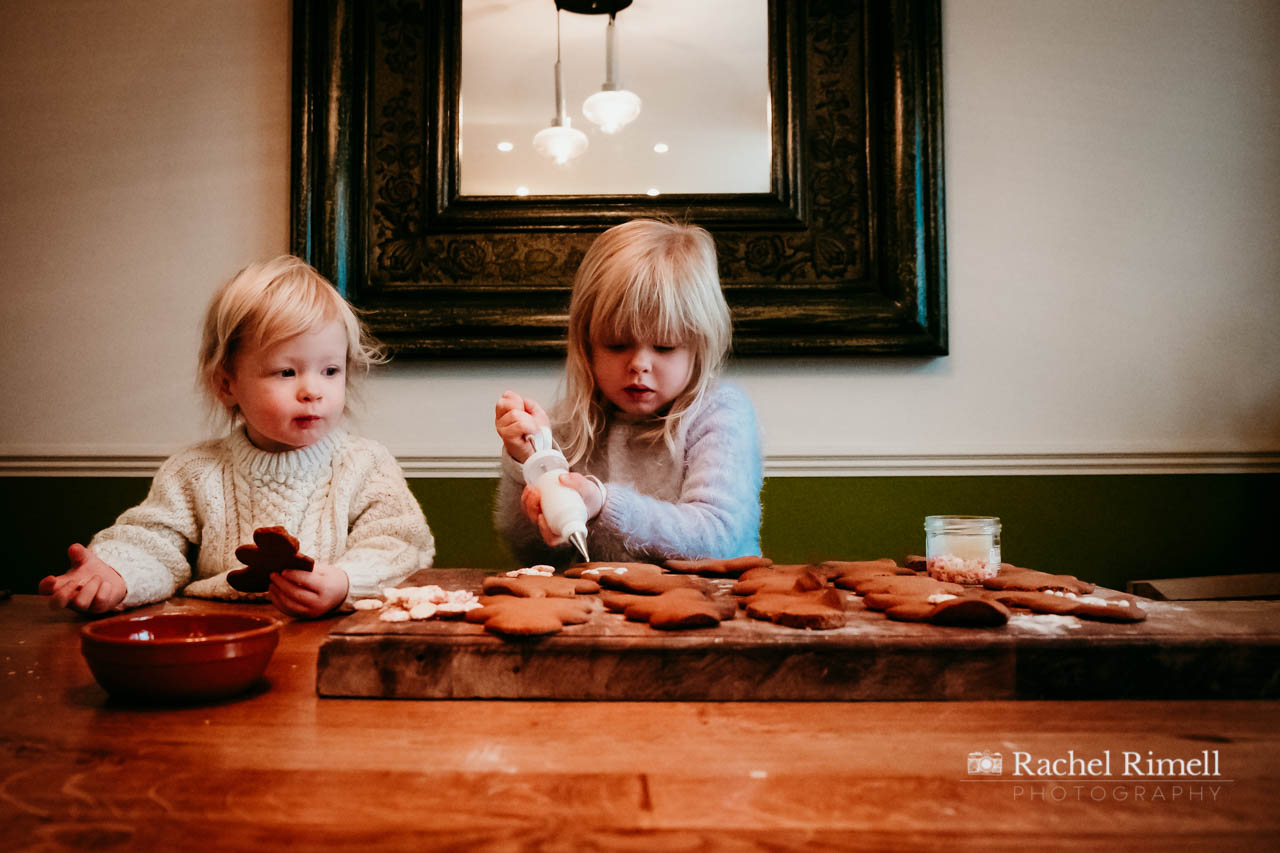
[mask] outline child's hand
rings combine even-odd
[[[511,391],[505,391],[497,403],[495,417],[495,425],[498,433],[509,456],[518,463],[522,463],[530,456],[532,451],[525,437],[536,433],[542,428],[550,425],[549,417],[539,404],[531,398],[525,398]]]
[[[535,486],[526,486],[521,497],[522,507],[526,515],[537,527],[544,542],[552,547],[563,544],[565,540],[549,527],[542,512],[540,491]],[[577,491],[582,497],[587,509],[588,520],[592,519],[601,511],[603,504],[603,494],[600,487],[593,481],[578,473],[568,472],[560,475],[560,483]]]
[[[83,545],[77,543],[69,547],[68,554],[73,568],[61,575],[46,577],[40,581],[38,590],[41,595],[51,596],[50,606],[56,608],[67,607],[85,613],[100,613],[119,608],[127,593],[126,584],[122,576]]]
[[[319,617],[335,609],[346,599],[349,587],[349,579],[345,571],[331,564],[316,561],[310,572],[293,569],[272,573],[267,594],[270,601],[283,612],[298,617]]]

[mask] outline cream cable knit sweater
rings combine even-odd
[[[656,444],[637,438],[644,425],[615,417],[609,421],[590,459],[573,467],[576,472],[595,475],[607,484],[607,499],[600,513],[588,523],[588,550],[593,561],[648,561],[672,558],[725,558],[760,553],[761,491],[763,480],[763,458],[759,431],[753,407],[745,394],[734,386],[720,383],[710,389],[700,410],[689,417],[674,457],[660,439]],[[494,522],[518,559],[530,564],[568,565],[575,557],[571,547],[548,548],[519,505],[524,485],[520,465],[504,452]]]
[[[251,542],[255,528],[282,525],[299,541],[301,553],[342,568],[350,579],[349,601],[397,583],[413,571],[430,565],[435,553],[434,539],[394,457],[379,443],[336,429],[315,445],[283,453],[263,452],[252,445],[241,426],[224,438],[207,441],[183,450],[163,462],[143,503],[124,512],[113,526],[95,535],[89,548],[123,577],[127,585],[126,608],[163,600],[180,591],[194,597],[228,599],[265,599],[265,595],[236,592],[225,580],[228,571],[242,567],[234,553],[239,545]],[[189,545],[199,546],[194,575],[188,557]]]

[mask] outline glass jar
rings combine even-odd
[[[968,584],[979,584],[984,580],[996,576],[1001,566],[1001,524],[999,518],[979,516],[954,516],[928,516],[925,521],[927,569],[929,576],[941,581]]]

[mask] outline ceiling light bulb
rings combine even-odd
[[[636,94],[628,90],[617,89],[600,91],[587,98],[582,107],[584,116],[608,135],[615,133],[631,122],[640,114],[642,101]]]
[[[533,139],[533,145],[538,153],[554,160],[557,165],[564,165],[584,152],[588,146],[588,139],[582,131],[572,128],[567,117],[563,125],[554,124],[538,132]]]
[[[571,127],[571,122],[566,113],[562,85],[560,54],[559,9],[557,5],[557,58],[554,68],[554,80],[556,107],[556,113],[548,127],[541,130],[533,137],[534,148],[539,154],[551,158],[558,166],[562,166],[583,153],[588,146],[588,139],[584,133]]]
[[[653,145],[653,150],[657,153],[665,153],[669,150],[669,146],[665,143],[660,143]]]
[[[512,143],[508,141],[502,141],[497,144],[497,149],[502,152],[508,152],[512,151],[514,147]]]
[[[636,118],[641,111],[642,101],[635,93],[620,87],[616,80],[616,62],[614,53],[615,29],[615,17],[611,13],[606,30],[606,80],[599,91],[587,98],[582,107],[583,115],[607,134],[616,133]]]

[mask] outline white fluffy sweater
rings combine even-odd
[[[95,535],[89,548],[123,577],[127,585],[126,608],[163,600],[180,591],[189,596],[225,599],[266,599],[264,594],[239,593],[226,582],[227,571],[243,567],[233,554],[238,546],[251,542],[254,529],[282,525],[299,541],[301,553],[344,569],[350,580],[349,599],[376,594],[382,586],[395,585],[414,570],[430,565],[436,548],[422,511],[392,454],[380,444],[337,429],[310,447],[282,453],[265,452],[252,445],[241,427],[228,436],[188,447],[163,462],[143,503],[124,512],[113,526]],[[190,545],[199,547],[193,575],[188,553]]]
[[[608,488],[603,510],[588,524],[588,549],[594,561],[648,561],[672,558],[725,558],[760,553],[761,491],[763,480],[763,458],[758,425],[749,398],[733,385],[717,384],[710,389],[700,409],[688,416],[674,456],[660,439],[656,443],[637,437],[648,424],[612,417],[589,459],[574,466],[574,471],[597,476]],[[518,559],[527,563],[569,564],[575,557],[571,546],[548,548],[519,505],[524,485],[521,466],[504,452],[495,516],[496,525]]]

